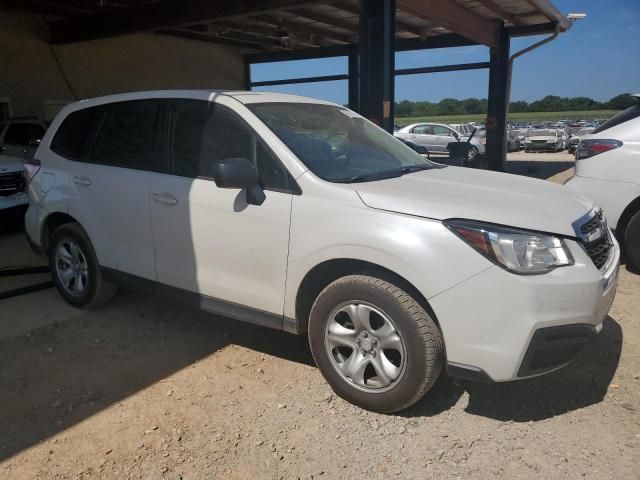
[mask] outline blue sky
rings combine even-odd
[[[640,0],[551,0],[562,13],[581,12],[587,13],[587,19],[577,21],[570,30],[562,34],[552,42],[515,60],[512,85],[512,100],[532,101],[549,94],[563,96],[586,96],[602,101],[624,92],[640,92]],[[444,98],[487,98],[488,70],[469,71],[396,77],[396,101],[404,99],[438,101]],[[317,60],[284,62],[254,65],[252,69],[253,81],[347,73],[347,58],[330,58]],[[488,48],[479,46],[442,49],[397,53],[396,68],[440,65],[484,61],[488,61]],[[347,81],[264,87],[255,90],[278,91],[316,97],[343,104],[347,102]],[[515,52],[544,37],[513,38],[510,52]]]

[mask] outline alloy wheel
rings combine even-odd
[[[406,365],[406,348],[401,335],[396,326],[389,316],[375,306],[363,302],[349,301],[338,306],[330,313],[325,330],[325,348],[333,366],[340,375],[353,386],[370,393],[381,393],[394,387],[402,378]]]
[[[84,294],[88,285],[88,266],[86,258],[79,245],[74,240],[65,240],[59,243],[55,251],[55,270],[61,285],[70,295],[79,296]]]

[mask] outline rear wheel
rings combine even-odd
[[[114,285],[104,280],[94,251],[88,236],[77,223],[68,223],[57,228],[54,232],[50,243],[49,258],[54,283],[60,293],[67,302],[77,307],[91,308],[104,303],[112,298],[117,290]]]
[[[635,270],[640,271],[640,210],[631,216],[624,232],[624,244],[626,257],[628,262]]]
[[[367,275],[351,275],[339,279],[327,286],[319,295],[312,308],[309,321],[309,340],[313,356],[322,374],[338,395],[350,402],[368,410],[386,413],[402,410],[417,402],[433,385],[441,373],[444,362],[444,351],[442,335],[432,318],[418,302],[402,289],[387,281]]]

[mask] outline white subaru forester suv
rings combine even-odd
[[[113,296],[117,284],[136,285],[218,315],[300,334],[307,333],[314,359],[330,386],[346,400],[376,412],[394,412],[412,405],[428,391],[445,368],[450,375],[476,381],[501,382],[537,375],[564,366],[600,331],[615,294],[620,250],[597,206],[558,185],[517,176],[439,165],[431,162],[357,114],[336,104],[295,96],[257,92],[161,91],[125,94],[77,102],[64,108],[53,122],[28,169],[30,203],[25,226],[33,247],[48,257],[56,286],[67,302],[79,307],[93,307]]]

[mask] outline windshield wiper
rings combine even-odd
[[[334,182],[341,183],[353,183],[373,181],[399,177],[403,175],[433,168],[431,165],[424,164],[426,165],[415,165],[403,167],[396,169],[387,170],[368,174],[360,175],[344,179],[334,180]]]

